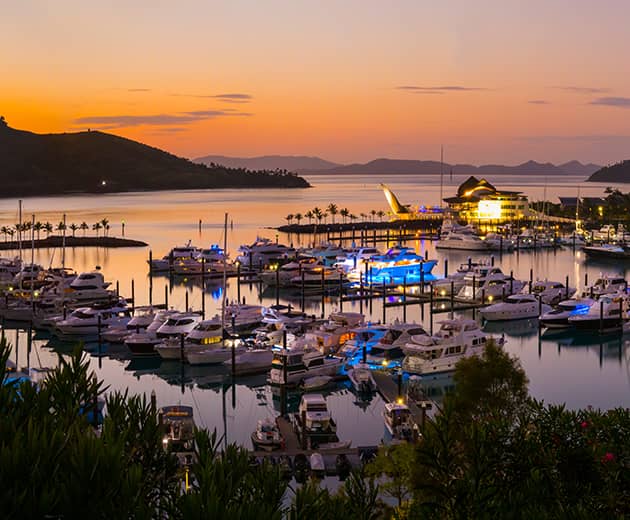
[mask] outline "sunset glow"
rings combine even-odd
[[[377,157],[438,159],[442,143],[449,162],[503,162],[513,164],[530,159],[558,162],[574,159],[605,164],[626,158],[630,140],[630,80],[623,54],[630,46],[630,4],[622,1],[436,2],[413,1],[377,2],[235,1],[231,2],[139,0],[100,3],[64,0],[57,2],[29,0],[4,4],[0,25],[2,79],[0,86],[1,112],[12,127],[40,132],[66,132],[92,128],[112,132],[191,158],[213,153],[226,155],[305,154],[342,162],[366,161]]]

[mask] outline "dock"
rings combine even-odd
[[[373,376],[377,386],[379,394],[388,402],[393,403],[397,401],[399,397],[398,386],[394,381],[392,374],[382,370],[373,370]],[[427,407],[423,408],[410,400],[407,400],[406,404],[410,411],[413,419],[417,426],[421,429],[423,429],[427,414]]]

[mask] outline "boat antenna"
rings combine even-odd
[[[443,190],[443,145],[441,145],[440,169],[440,194],[439,207],[442,208]]]

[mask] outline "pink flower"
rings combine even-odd
[[[602,458],[602,463],[605,463],[614,462],[615,458],[614,454],[610,452],[607,452]]]
[[[588,423],[587,421],[584,421],[581,423],[581,427],[584,429],[588,427]]]

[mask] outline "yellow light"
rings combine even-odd
[[[500,219],[502,215],[501,201],[495,200],[482,200],[478,202],[477,217],[479,219],[484,219],[489,220],[496,219]]]
[[[382,362],[382,366],[385,367],[388,365],[388,362],[385,358]]]
[[[404,401],[402,397],[398,397],[396,401],[396,403],[400,405],[404,403]]]
[[[446,294],[446,292],[443,288],[440,292],[441,297],[442,296],[445,296]]]
[[[491,295],[490,294],[487,298],[488,302],[492,302],[493,300],[493,296]]]

